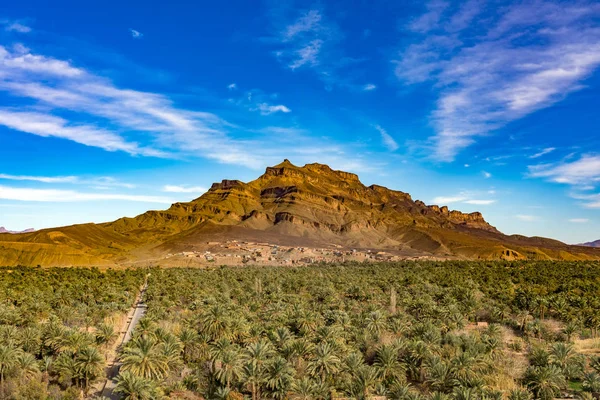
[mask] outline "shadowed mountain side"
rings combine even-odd
[[[550,239],[525,237],[520,235],[506,236],[487,223],[479,212],[467,214],[436,205],[428,206],[420,201],[413,201],[409,194],[376,185],[364,186],[355,174],[333,170],[328,166],[316,163],[298,167],[286,160],[279,165],[267,168],[262,176],[248,183],[235,180],[226,180],[213,184],[209,191],[191,202],[173,204],[168,210],[147,212],[134,218],[124,218],[105,224],[88,224],[45,230],[19,235],[0,235],[0,264],[68,265],[110,264],[162,256],[191,249],[199,250],[209,241],[243,240],[295,246],[318,247],[337,245],[348,248],[383,249],[406,257],[426,255],[451,258],[518,259],[600,259],[600,250],[569,245]]]
[[[582,246],[591,247],[600,248],[600,240],[596,240],[596,241],[589,242],[581,244],[578,246]]]

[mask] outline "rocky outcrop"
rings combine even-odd
[[[213,184],[207,192],[195,200],[173,204],[168,210],[149,211],[134,218],[124,218],[105,224],[87,224],[15,235],[0,235],[0,262],[9,265],[20,262],[47,265],[69,262],[80,265],[116,263],[120,260],[137,260],[146,251],[168,252],[220,238],[226,240],[237,238],[250,241],[270,241],[293,245],[309,242],[317,247],[335,245],[350,248],[382,249],[402,254],[444,257],[516,260],[528,258],[592,259],[600,257],[595,249],[572,246],[546,239],[504,235],[488,223],[480,212],[466,213],[443,206],[428,205],[404,192],[390,189],[380,185],[364,186],[356,174],[334,170],[327,165],[315,163],[299,167],[285,160],[278,165],[266,168],[264,174],[249,183],[229,178]]]

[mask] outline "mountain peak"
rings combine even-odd
[[[109,263],[118,260],[138,260],[143,257],[160,259],[165,255],[202,249],[209,243],[232,241],[269,243],[298,247],[382,250],[403,257],[426,257],[481,259],[563,258],[582,259],[600,259],[600,251],[591,248],[568,246],[557,241],[504,235],[486,221],[480,212],[467,213],[451,210],[447,206],[428,205],[418,200],[413,200],[409,194],[378,185],[364,186],[356,174],[332,169],[327,164],[313,163],[297,166],[286,160],[272,167],[267,167],[263,175],[247,183],[233,179],[226,179],[212,185],[211,189],[193,201],[173,204],[168,210],[149,211],[134,218],[124,218],[105,224],[90,224],[44,230],[31,234],[14,236],[0,235],[0,265],[35,264],[49,265],[65,263],[83,265]]]

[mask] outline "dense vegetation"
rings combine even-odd
[[[90,392],[94,383],[104,375],[105,362],[107,347],[116,337],[113,318],[124,314],[133,303],[145,276],[145,271],[100,271],[96,269],[78,268],[58,268],[50,269],[17,267],[19,268],[0,268],[0,399],[76,399]]]
[[[106,364],[122,320],[149,272],[145,301],[149,309],[135,330],[133,339],[119,350],[121,366],[115,393],[131,400],[172,398],[197,399],[353,399],[380,398],[414,400],[549,399],[569,393],[585,399],[600,395],[600,341],[597,337],[600,324],[600,263],[562,262],[406,262],[389,264],[355,264],[302,267],[245,267],[241,268],[124,270],[13,268],[0,268],[0,399],[72,399],[95,396],[102,385]]]
[[[299,268],[273,267],[216,268],[211,270],[185,269],[152,269],[147,294],[148,316],[140,323],[134,337],[121,351],[122,366],[117,390],[128,399],[173,398],[248,399],[318,399],[341,398],[363,399],[381,396],[392,399],[501,399],[551,399],[569,390],[586,399],[600,392],[600,362],[595,356],[600,350],[596,337],[600,322],[600,263],[521,262],[517,263],[451,262],[406,262],[390,264],[325,265]]]

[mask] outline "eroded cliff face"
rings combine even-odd
[[[236,180],[226,180],[213,184],[208,192],[192,202],[175,204],[161,215],[166,222],[180,221],[182,230],[188,229],[194,224],[209,221],[220,224],[250,226],[265,229],[273,229],[282,224],[291,225],[286,230],[286,234],[294,235],[294,225],[299,227],[297,234],[305,235],[307,230],[324,231],[335,234],[343,234],[376,231],[380,234],[390,235],[404,227],[456,229],[465,228],[498,232],[495,228],[488,224],[480,213],[465,214],[458,211],[450,211],[447,207],[429,206],[420,201],[413,201],[409,194],[377,185],[366,186],[361,183],[357,175],[332,169],[326,165],[314,163],[299,167],[286,160],[280,164],[266,169],[265,173],[256,180],[246,183]],[[140,226],[148,224],[155,226],[156,212],[149,212],[137,218]]]
[[[176,203],[166,210],[149,211],[134,218],[122,218],[114,222],[96,225],[92,224],[60,228],[19,235],[0,234],[0,245],[7,256],[5,262],[14,263],[21,259],[45,265],[43,261],[97,264],[136,257],[145,249],[167,252],[210,240],[216,236],[225,240],[240,235],[249,240],[284,241],[289,244],[309,241],[318,246],[339,245],[343,246],[393,250],[445,257],[508,259],[543,258],[586,259],[593,250],[577,250],[555,241],[504,235],[485,221],[480,212],[466,213],[412,199],[409,194],[377,185],[365,186],[355,174],[334,170],[326,165],[315,163],[299,167],[286,160],[276,166],[268,167],[263,175],[248,183],[227,179],[213,185],[205,194],[189,202]]]

